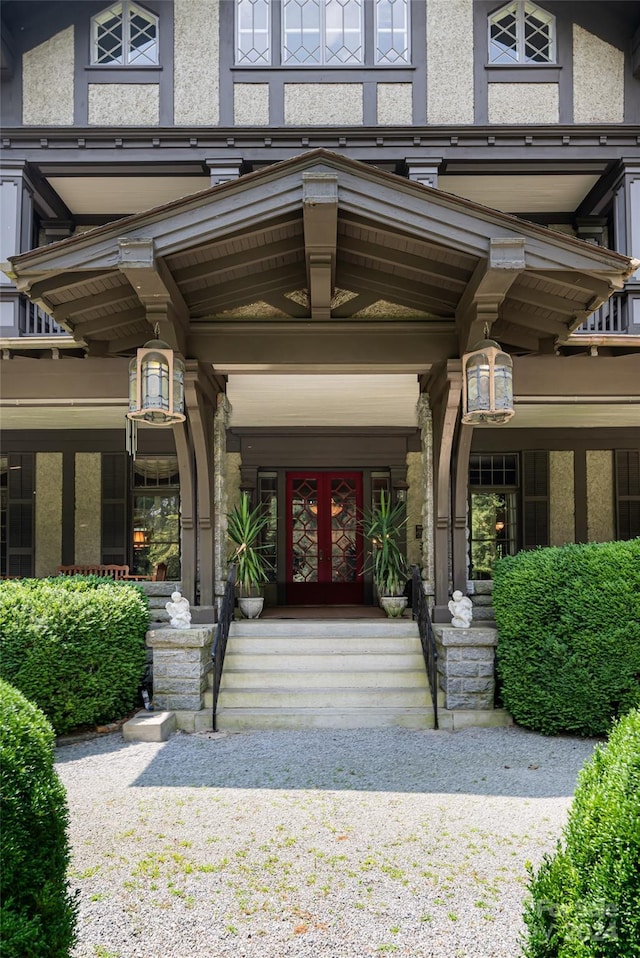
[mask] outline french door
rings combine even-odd
[[[286,599],[288,604],[361,604],[363,600],[362,539],[358,521],[362,508],[362,474],[353,472],[293,472],[287,474],[287,584]]]

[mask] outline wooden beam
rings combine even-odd
[[[250,246],[237,252],[208,259],[195,265],[176,270],[174,276],[177,283],[181,286],[211,278],[233,269],[243,268],[249,273],[259,265],[269,262],[292,253],[299,253],[300,260],[304,254],[300,235],[271,243],[268,242]],[[202,251],[198,250],[199,257]]]
[[[453,270],[453,275],[449,274],[448,262],[433,262],[422,256],[410,253],[403,250],[347,236],[339,245],[340,254],[346,256],[354,255],[369,258],[378,263],[400,270],[405,275],[414,274],[419,281],[426,286],[430,286],[436,291],[447,292],[456,302],[464,290],[469,276],[460,270]],[[443,251],[438,251],[441,259]]]
[[[315,320],[325,320],[331,318],[331,302],[335,280],[338,212],[338,177],[336,173],[308,172],[302,174],[303,186],[303,217],[305,252],[307,271],[307,284],[310,296],[311,318]]]
[[[337,319],[350,317],[366,308],[379,300],[379,296],[368,293],[361,293],[346,302],[332,309],[332,318]]]
[[[263,301],[293,318],[298,319],[307,318],[309,315],[309,308],[300,304],[283,294],[275,292],[263,297]]]
[[[522,326],[518,326],[509,322],[505,319],[499,319],[494,325],[491,334],[503,345],[507,345],[526,350],[530,352],[537,352],[539,348],[540,337],[526,329]]]
[[[197,313],[209,315],[260,300],[272,293],[288,292],[305,285],[305,276],[300,266],[264,273],[264,278],[253,277],[217,285],[208,290],[199,290],[197,294],[201,298],[188,301],[192,318],[200,318]]]
[[[389,274],[373,273],[348,265],[341,261],[338,265],[337,276],[337,285],[355,292],[372,292],[377,294],[375,298],[396,303],[411,309],[422,310],[439,317],[448,318],[452,316],[454,311],[453,307],[445,306],[441,298],[434,299],[422,285],[417,283],[408,284],[402,282],[402,278]]]
[[[456,323],[458,328],[460,355],[466,353],[475,343],[483,338],[485,326],[490,326],[498,319],[500,308],[510,288],[526,266],[524,238],[494,238],[490,240],[488,258],[479,263],[458,306],[456,313]]]
[[[82,312],[113,306],[124,300],[134,298],[135,295],[127,282],[118,286],[110,288],[99,293],[92,294],[55,306],[52,314],[58,323],[64,323],[70,317]]]
[[[102,269],[59,273],[44,278],[37,279],[32,282],[28,280],[18,281],[16,285],[19,291],[28,294],[30,299],[35,300],[40,299],[52,293],[58,294],[101,278],[113,275],[113,269],[107,270]],[[55,304],[46,307],[50,309],[55,308]]]
[[[200,365],[197,361],[188,361],[186,365],[185,378],[185,403],[195,456],[196,474],[196,494],[200,568],[200,605],[213,606],[214,598],[213,487],[214,482],[212,449],[213,419],[214,408],[202,388]]]
[[[96,336],[98,334],[117,329],[122,326],[145,320],[145,313],[140,305],[135,309],[129,310],[119,313],[84,322],[79,322],[74,325],[74,336],[83,338]]]
[[[182,422],[172,426],[177,458],[180,482],[180,519],[181,541],[181,572],[182,592],[189,600],[191,604],[195,604],[195,592],[197,563],[194,490],[194,459],[193,448],[187,422]]]

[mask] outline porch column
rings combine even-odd
[[[172,427],[177,457],[180,482],[180,519],[181,541],[181,572],[182,592],[192,605],[195,603],[195,593],[197,561],[194,492],[194,474],[195,468],[193,446],[187,422],[181,422]]]
[[[460,423],[456,436],[455,463],[455,480],[453,504],[452,561],[453,575],[453,589],[467,594],[468,568],[468,485],[470,450],[473,433],[473,426]]]
[[[227,514],[228,510],[226,480],[226,434],[231,414],[231,406],[225,394],[220,393],[217,398],[217,406],[214,418],[213,440],[214,444],[214,512],[215,517],[214,540],[214,558],[213,575],[215,586],[215,597],[218,604],[223,594],[227,575]]]
[[[422,576],[425,592],[429,596],[433,596],[435,591],[434,548],[434,491],[433,424],[428,394],[422,393],[418,400],[418,420],[421,436],[422,474],[422,500],[423,504],[422,513]]]
[[[462,368],[460,360],[450,360],[431,372],[426,383],[433,412],[435,479],[434,484],[435,512],[435,598],[434,621],[450,622],[450,614],[447,607],[451,572],[450,539],[451,520],[452,470],[454,458],[454,444],[462,391]]]
[[[214,531],[213,526],[214,504],[214,482],[213,421],[216,402],[216,392],[214,384],[209,380],[203,367],[196,360],[188,360],[185,365],[185,401],[192,437],[196,466],[197,542],[199,565],[199,606],[214,606]]]
[[[34,188],[28,176],[26,163],[17,162],[15,166],[5,167],[0,177],[0,198],[3,214],[3,221],[0,233],[0,262],[6,262],[10,256],[27,251],[31,246],[31,237],[33,226],[33,202]],[[7,337],[18,336],[25,307],[25,301],[18,293],[11,279],[4,273],[0,271],[0,291],[2,295],[0,303],[0,334]]]

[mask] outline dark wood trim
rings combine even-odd
[[[194,471],[194,454],[188,427],[186,422],[173,425],[172,430],[178,462],[180,482],[181,540],[181,564],[182,592],[191,604],[195,604],[195,593],[197,569],[197,542],[195,522]]]
[[[578,428],[531,428],[523,429],[509,428],[505,429],[480,427],[474,430],[471,451],[475,453],[482,452],[499,452],[535,449],[578,451],[640,447],[640,428],[628,427]]]
[[[587,491],[587,472],[586,449],[574,449],[574,490],[575,512],[575,543],[586,543],[588,539],[588,514]]]
[[[455,464],[452,535],[452,550],[453,588],[461,591],[466,594],[468,554],[467,529],[469,461],[473,435],[474,430],[472,426],[460,423],[458,430]]]
[[[188,361],[185,376],[185,402],[195,458],[196,499],[197,505],[197,533],[200,564],[199,569],[200,605],[212,606],[214,602],[214,533],[213,529],[214,517],[213,506],[214,472],[212,443],[213,429],[213,409],[207,395],[206,383],[201,382],[202,374],[198,362]]]
[[[75,471],[75,461],[76,451],[67,449],[63,451],[62,476],[62,527],[61,564],[72,565],[75,561],[75,510],[76,506]]]

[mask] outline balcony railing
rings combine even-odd
[[[21,336],[67,336],[70,334],[66,330],[59,326],[51,316],[34,303],[27,301],[23,324],[21,325],[20,332]]]
[[[614,294],[608,301],[591,315],[587,321],[575,330],[575,334],[598,335],[618,335],[626,333],[628,329],[627,295],[623,292]]]

